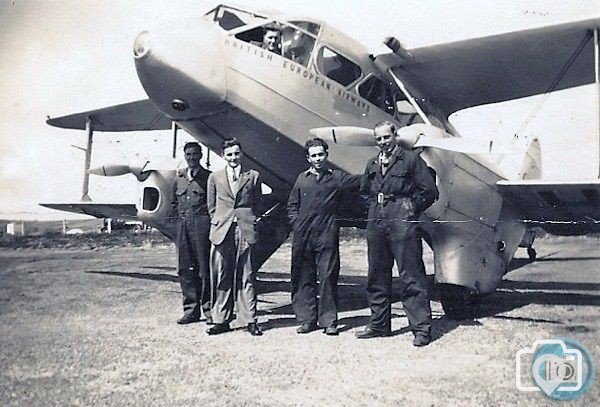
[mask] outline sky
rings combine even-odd
[[[132,56],[133,40],[139,32],[153,26],[175,24],[186,18],[198,18],[217,1],[132,1],[60,0],[46,1],[0,0],[0,218],[62,218],[71,216],[37,206],[38,202],[72,202],[80,199],[83,174],[84,153],[71,145],[85,146],[86,136],[83,131],[59,129],[44,124],[47,116],[55,117],[145,98],[145,94],[137,78]],[[374,1],[345,0],[312,1],[239,0],[236,5],[258,9],[275,9],[289,14],[315,16],[335,26],[362,42],[374,52],[386,52],[380,41],[385,37],[393,34],[408,48],[455,41],[600,16],[599,1]],[[545,171],[549,177],[562,178],[577,171],[585,176],[598,176],[596,90],[591,86],[557,93],[546,98],[538,97],[475,108],[455,114],[452,120],[461,134],[470,137],[509,137],[517,131],[530,135],[567,134],[549,143],[545,152]],[[95,133],[92,166],[111,163],[134,163],[147,157],[170,154],[172,139],[169,131],[157,132]],[[133,176],[109,178],[91,176],[90,195],[95,202],[133,203],[137,197]],[[191,138],[181,136],[180,144]]]

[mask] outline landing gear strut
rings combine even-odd
[[[527,252],[530,262],[535,262],[537,255],[536,250],[532,247],[536,236],[534,230],[528,229],[524,235],[519,245],[519,247],[527,248]]]

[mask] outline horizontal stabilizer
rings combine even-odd
[[[558,234],[582,234],[600,230],[600,179],[592,180],[557,181],[537,180],[505,181],[499,181],[497,185],[503,196],[521,211],[523,220],[533,226],[539,226],[551,233]]]
[[[99,109],[53,118],[49,118],[46,122],[50,125],[57,127],[69,129],[85,129],[88,117],[92,120],[92,129],[96,131],[118,132],[127,131],[136,131],[163,130],[170,129],[172,125],[172,120],[166,116],[155,107],[149,99],[146,99]]]
[[[135,204],[116,204],[104,203],[82,202],[77,202],[73,203],[43,203],[39,205],[49,208],[62,211],[75,213],[93,216],[97,218],[128,219],[128,220],[137,219],[137,210]]]

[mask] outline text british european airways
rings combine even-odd
[[[301,65],[279,56],[278,58],[282,63],[281,67],[297,74],[303,77],[308,81],[320,86],[324,89],[346,101],[362,109],[368,114],[371,106],[361,98],[354,94],[337,85],[333,82],[318,75],[310,71]],[[264,59],[269,62],[274,62],[274,54],[258,47],[245,42],[228,39],[225,40],[225,44],[241,51],[245,51],[248,53]]]

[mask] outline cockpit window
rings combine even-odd
[[[219,6],[205,15],[208,19],[217,23],[222,28],[228,31],[247,25],[255,25],[267,19],[253,13],[223,6]]]
[[[315,44],[315,38],[298,27],[290,25],[281,24],[275,21],[271,21],[266,24],[234,35],[238,39],[252,44],[296,62],[306,67],[308,63]]]
[[[322,47],[317,57],[317,66],[320,72],[327,76],[329,78],[345,86],[347,86],[361,77],[361,71],[360,67],[343,56],[326,47]]]
[[[235,36],[236,38],[280,55],[282,54],[282,42],[281,44],[283,27],[278,22],[271,21],[266,24],[237,34]]]
[[[290,23],[312,34],[316,36],[318,36],[320,28],[320,25],[312,22],[295,20],[297,21],[290,21]]]

